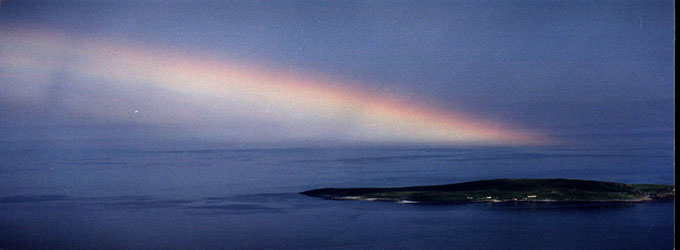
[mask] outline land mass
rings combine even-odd
[[[301,194],[320,198],[336,200],[354,200],[387,201],[406,203],[461,203],[484,202],[639,202],[655,200],[674,199],[674,186],[653,184],[629,184],[586,180],[566,179],[493,179],[443,185],[388,188],[331,188],[317,189],[301,192]]]

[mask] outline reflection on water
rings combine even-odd
[[[444,248],[471,249],[665,249],[673,246],[673,202],[632,203],[486,203],[437,205],[358,201],[332,201],[290,194],[260,194],[205,198],[193,200],[167,200],[141,196],[85,198],[65,197],[7,197],[2,199],[0,221],[4,226],[0,231],[0,241],[4,249],[141,249],[156,248],[249,249],[440,249]]]

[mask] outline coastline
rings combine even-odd
[[[674,199],[653,199],[649,198],[625,200],[558,200],[544,199],[522,200],[497,200],[497,199],[485,201],[453,201],[449,202],[433,201],[419,201],[399,199],[389,199],[377,198],[361,197],[350,196],[346,197],[320,197],[327,200],[344,200],[367,201],[390,202],[402,204],[460,204],[483,203],[640,203],[654,201],[671,201]]]
[[[310,190],[302,192],[299,194],[330,200],[354,200],[392,202],[404,204],[454,204],[477,203],[637,203],[653,201],[674,200],[674,186],[650,184],[636,184],[632,185],[620,183],[567,179],[495,179],[434,186],[421,186],[390,188],[330,188]]]

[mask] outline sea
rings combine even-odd
[[[674,150],[672,146],[619,146],[601,147],[591,146],[494,147],[458,146],[287,146],[265,147],[199,146],[143,147],[99,147],[30,146],[0,148],[0,250],[27,249],[575,249],[674,249],[674,201],[634,203],[488,203],[439,205],[327,200],[299,195],[304,190],[331,187],[384,187],[444,184],[495,178],[570,178],[631,183],[674,184]]]

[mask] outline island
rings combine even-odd
[[[404,203],[468,203],[491,202],[641,202],[655,200],[674,200],[675,186],[654,184],[627,184],[621,183],[571,179],[493,179],[443,185],[403,187],[389,188],[327,188],[304,191],[299,194],[333,200],[352,200],[385,201]]]

